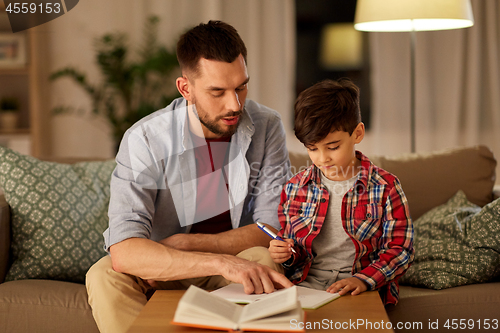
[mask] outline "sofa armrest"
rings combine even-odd
[[[9,267],[9,261],[10,241],[11,237],[10,222],[10,208],[3,194],[0,194],[0,283],[4,282],[5,276]]]

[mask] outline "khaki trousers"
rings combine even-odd
[[[155,290],[140,278],[131,275],[114,272],[110,256],[105,256],[92,266],[86,274],[86,284],[88,299],[94,318],[101,333],[117,333],[126,332],[147,302],[149,298]],[[210,276],[208,277],[193,278],[175,281],[158,282],[158,289],[186,289],[192,284],[207,290],[213,290],[232,283],[221,276]],[[238,253],[237,257],[265,265],[283,274],[283,268],[279,265],[274,263],[270,256],[267,247],[254,247]]]

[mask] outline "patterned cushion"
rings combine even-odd
[[[0,147],[0,185],[11,208],[12,224],[12,265],[6,276],[6,281],[24,279],[51,279],[78,282],[84,282],[85,275],[90,266],[105,254],[102,233],[108,225],[107,209],[109,201],[109,187],[110,177],[115,165],[115,161],[77,163],[72,165],[41,161],[31,157],[22,155],[6,148]]]
[[[435,289],[442,289],[461,285],[491,281],[500,276],[500,198],[482,208],[469,202],[463,192],[460,191],[445,204],[439,206],[425,214],[414,222],[415,234],[414,246],[416,251],[414,263],[400,280],[401,284],[407,284]]]

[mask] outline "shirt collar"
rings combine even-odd
[[[361,182],[366,188],[368,183],[369,175],[372,174],[373,169],[373,165],[369,159],[363,154],[359,151],[355,151],[355,157],[361,161],[361,169],[358,175],[357,182]],[[314,183],[319,186],[321,184],[320,169],[313,164],[305,170],[303,175],[300,181],[299,186],[303,186],[310,181]]]

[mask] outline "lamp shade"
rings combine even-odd
[[[355,30],[353,23],[334,23],[325,25],[322,30],[320,57],[320,62],[323,68],[329,70],[353,70],[361,68],[363,63],[362,44],[362,32]]]
[[[470,0],[358,0],[357,3],[355,17],[355,29],[363,31],[386,31],[390,32],[403,31],[419,31],[444,30],[471,27],[474,23]]]

